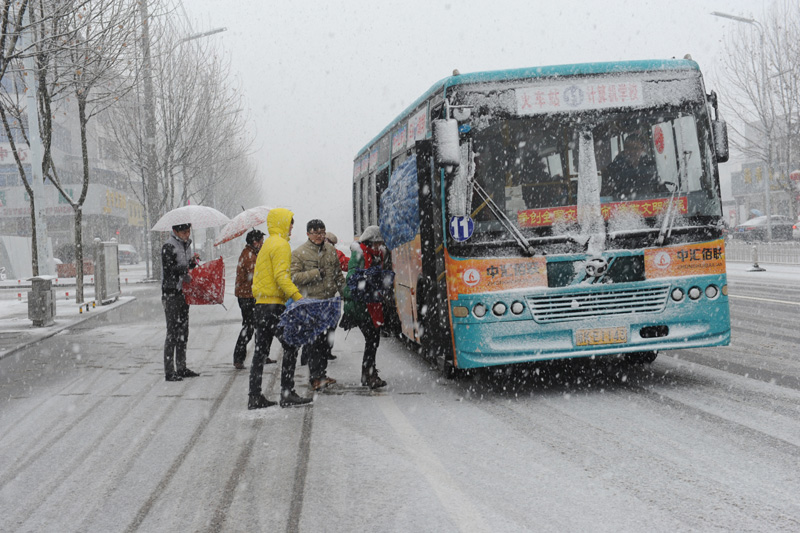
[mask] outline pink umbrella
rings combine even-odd
[[[193,229],[208,228],[221,226],[231,221],[228,217],[214,208],[198,205],[187,205],[169,211],[156,222],[150,231],[171,231],[172,226],[189,223],[191,224]]]
[[[217,241],[213,244],[217,246],[234,239],[242,235],[252,228],[266,222],[267,216],[271,208],[267,206],[258,206],[243,211],[237,215],[228,223],[223,227]]]

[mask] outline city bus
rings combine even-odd
[[[394,275],[393,302],[401,334],[435,359],[448,377],[476,368],[570,358],[620,356],[633,362],[650,363],[663,350],[728,345],[731,339],[718,163],[728,160],[727,128],[719,113],[716,93],[707,93],[699,66],[689,56],[681,59],[572,64],[452,75],[434,84],[355,155],[353,177],[353,223],[357,236],[367,225],[380,225]]]

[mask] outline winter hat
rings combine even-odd
[[[363,243],[367,243],[378,242],[383,243],[384,241],[381,235],[380,230],[378,226],[372,225],[374,226],[368,226],[361,235],[360,240]]]
[[[178,232],[187,230],[191,228],[191,224],[190,223],[186,223],[184,224],[180,224],[172,226],[173,231]]]
[[[336,235],[331,232],[327,232],[326,234],[326,238],[331,244],[335,245],[338,243],[338,239]]]

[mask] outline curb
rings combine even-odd
[[[0,351],[0,361],[7,357],[54,336],[59,333],[80,324],[104,317],[109,313],[113,311],[117,311],[123,307],[137,300],[137,297],[132,297],[128,300],[124,301],[113,307],[103,307],[95,308],[95,312],[90,314],[82,315],[66,324],[62,324],[55,327],[41,336],[36,338],[24,341],[19,345],[4,352]]]

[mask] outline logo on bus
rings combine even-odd
[[[671,260],[670,256],[667,252],[661,251],[656,254],[654,259],[654,263],[656,267],[663,269],[667,268],[671,265]]]
[[[665,143],[664,132],[660,126],[655,126],[653,133],[653,138],[656,149],[659,154],[664,154]]]
[[[480,281],[481,277],[479,271],[473,268],[469,268],[464,272],[462,277],[465,284],[471,287],[477,285]]]

